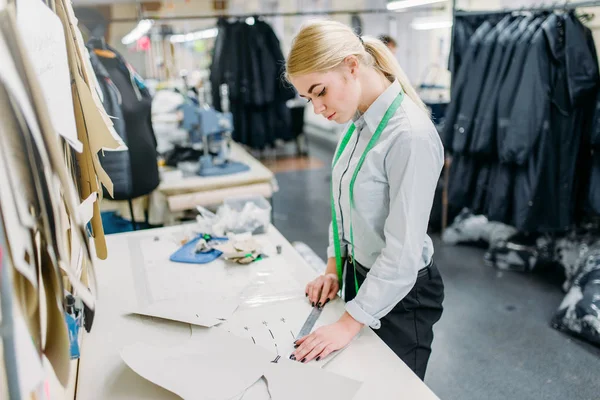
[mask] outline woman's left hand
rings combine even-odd
[[[302,338],[298,339],[295,343],[298,347],[294,352],[290,358],[305,363],[315,359],[318,361],[326,357],[332,352],[340,349],[346,346],[358,333],[363,325],[353,318],[346,312],[338,321],[330,325],[324,326],[318,329],[314,332]]]

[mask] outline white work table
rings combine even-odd
[[[273,172],[266,167],[238,144],[232,141],[230,159],[247,164],[250,170],[223,176],[205,177],[183,172],[171,167],[161,167],[161,182],[157,189],[148,196],[143,196],[133,200],[134,213],[136,221],[141,222],[146,220],[145,212],[148,211],[150,225],[173,225],[178,216],[184,211],[193,209],[197,206],[214,206],[222,204],[226,198],[253,195],[259,195],[269,199],[279,190]],[[125,219],[129,220],[131,215],[128,201],[112,201],[106,197],[101,206],[103,211],[116,210]]]
[[[179,176],[173,179],[169,178],[164,178],[158,188],[159,192],[166,196],[170,211],[175,212],[193,208],[197,205],[213,205],[222,203],[224,198],[233,195],[259,194],[267,198],[271,197],[276,188],[274,181],[274,174],[250,154],[239,144],[232,142],[230,158],[235,161],[244,163],[250,168],[248,171],[221,176],[208,177],[196,176]]]
[[[199,291],[203,284],[212,286],[212,282],[199,282],[195,274],[203,268],[213,268],[221,279],[241,279],[253,283],[253,301],[286,304],[286,299],[292,302],[304,297],[304,285],[317,274],[302,258],[285,238],[272,225],[266,234],[257,236],[260,243],[266,248],[281,245],[282,251],[280,255],[267,252],[270,257],[247,266],[231,265],[220,259],[204,265],[169,263],[168,258],[175,243],[183,237],[185,232],[191,233],[192,226],[186,225],[107,236],[108,259],[96,263],[99,296],[93,330],[83,338],[76,394],[77,400],[96,399],[174,399],[179,397],[141,378],[121,360],[119,353],[124,346],[140,341],[154,345],[175,346],[188,340],[196,328],[186,324],[127,314],[136,306],[139,296],[149,292],[148,282],[139,279],[139,271],[149,265],[153,271],[163,270],[162,278],[165,288],[179,288],[183,292],[197,285]],[[324,366],[325,370],[363,382],[355,400],[403,399],[438,399],[427,386],[368,328],[364,328],[359,337],[347,348]],[[343,310],[342,300],[336,300],[325,307],[342,314]],[[238,310],[249,307],[249,303],[243,303]],[[222,329],[215,327],[199,329]]]

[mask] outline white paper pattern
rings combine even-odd
[[[17,0],[17,24],[31,62],[34,68],[47,104],[51,121],[58,134],[64,137],[77,152],[82,152],[84,146],[78,139],[73,107],[70,76],[63,25],[58,17],[42,2],[38,0]]]
[[[218,327],[261,347],[286,359],[294,352],[294,343],[300,330],[311,311],[312,307],[304,298],[300,300],[286,301],[273,305],[239,310],[225,322]],[[325,306],[312,331],[322,326],[333,323],[339,319],[339,314],[329,311],[333,308]],[[319,361],[313,360],[306,364],[320,368],[333,359],[341,351],[338,351]]]

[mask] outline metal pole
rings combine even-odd
[[[223,18],[236,18],[261,17],[285,17],[308,16],[357,14],[390,13],[395,13],[396,11],[387,10],[387,8],[380,8],[378,9],[337,10],[322,11],[318,10],[314,11],[290,12],[257,13],[245,14],[225,14],[178,16],[172,16],[156,17],[148,16],[140,17],[143,19],[148,19],[156,21],[192,20]],[[126,22],[138,22],[139,18],[115,18],[108,21],[113,23]],[[436,8],[428,7],[415,9],[415,11],[430,11]]]
[[[543,6],[527,8],[503,9],[483,11],[467,11],[461,10],[455,11],[454,16],[479,15],[486,15],[506,13],[515,12],[538,12],[559,10],[561,9],[568,10],[585,7],[591,7],[600,6],[600,1],[594,1],[568,2],[567,3],[550,5],[551,6]]]

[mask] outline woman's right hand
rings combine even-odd
[[[324,275],[320,276],[307,284],[306,289],[306,295],[313,307],[316,305],[320,307],[324,306],[329,301],[334,299],[339,289],[339,282],[337,273],[332,273],[326,272]]]

